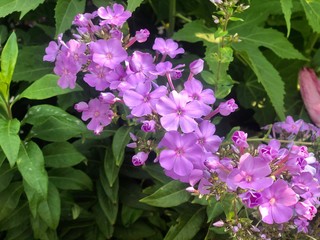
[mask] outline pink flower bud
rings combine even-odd
[[[198,59],[190,63],[189,68],[190,68],[190,72],[194,75],[198,74],[198,73],[202,72],[204,65],[204,61],[202,59]]]
[[[136,41],[140,43],[145,42],[148,38],[150,34],[150,32],[146,29],[142,29],[138,31],[136,31],[136,36],[135,34]]]
[[[137,154],[132,157],[132,162],[134,166],[139,166],[143,165],[148,158],[149,153],[142,152],[138,152]]]
[[[156,122],[153,120],[149,120],[151,121],[143,121],[143,123],[141,127],[141,130],[145,132],[155,132]]]
[[[300,92],[306,108],[311,119],[314,123],[316,125],[320,128],[320,82],[317,77],[313,69],[307,68],[303,68],[299,73]]]
[[[247,142],[247,133],[246,133],[242,131],[235,131],[232,136],[232,138],[231,138],[235,146],[244,148],[248,148],[249,146]]]
[[[230,113],[234,112],[238,107],[238,105],[236,104],[234,99],[229,99],[228,101],[220,103],[219,108],[219,112],[222,116],[226,116],[230,115]]]

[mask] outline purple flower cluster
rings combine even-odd
[[[222,151],[223,138],[215,135],[216,126],[209,120],[216,115],[227,116],[238,108],[233,98],[215,105],[216,99],[212,89],[205,89],[203,84],[194,77],[203,70],[204,62],[200,59],[193,61],[189,66],[189,75],[183,80],[184,64],[175,65],[169,60],[185,52],[173,39],[156,38],[153,45],[154,55],[148,52],[134,51],[128,53],[127,49],[137,42],[146,42],[149,36],[149,31],[145,29],[136,32],[134,37],[125,36],[121,28],[131,15],[121,4],[115,4],[111,7],[101,7],[96,12],[77,15],[73,22],[77,30],[74,39],[64,42],[60,34],[57,41],[50,42],[43,60],[55,63],[54,72],[59,76],[58,85],[62,88],[74,88],[81,72],[82,80],[101,94],[88,102],[78,102],[74,108],[81,113],[84,121],[89,121],[87,127],[97,135],[117,117],[117,105],[122,104],[128,111],[127,120],[138,125],[145,138],[140,138],[131,133],[132,142],[127,146],[135,149],[136,153],[132,159],[133,165],[138,166],[145,164],[152,150],[156,153],[155,162],[159,162],[165,173],[172,178],[189,184],[188,191],[202,195],[220,195],[213,189],[223,183],[227,191],[236,193],[246,207],[259,211],[262,221],[267,224],[292,222],[300,232],[308,232],[308,225],[315,215],[320,202],[320,165],[306,146],[295,144],[297,139],[313,141],[318,138],[320,133],[318,128],[301,120],[295,122],[292,117],[287,117],[286,121],[276,123],[269,127],[270,138],[265,138],[263,144],[252,147],[245,132],[237,131],[232,134],[230,148]]]
[[[319,129],[313,125],[306,124],[302,119],[295,122],[290,115],[284,122],[278,122],[273,125],[270,130],[273,131],[273,137],[261,139],[268,144],[263,143],[258,145],[250,145],[245,132],[239,131],[234,132],[231,138],[232,142],[229,155],[223,156],[219,159],[211,159],[211,162],[207,164],[211,174],[218,176],[218,182],[224,182],[228,191],[237,193],[239,197],[247,208],[257,209],[263,222],[269,224],[279,224],[290,223],[297,228],[298,232],[308,232],[308,227],[309,223],[315,216],[320,205],[320,164],[306,146],[295,145],[302,137],[305,142],[307,136],[309,140],[315,137],[318,133]],[[219,183],[211,183],[211,189]]]
[[[99,97],[86,102],[77,103],[74,108],[81,113],[84,121],[90,120],[87,127],[96,134],[100,134],[106,126],[110,124],[117,115],[115,104],[123,104],[130,112],[127,118],[141,125],[141,131],[153,134],[153,139],[156,139],[157,133],[165,132],[164,136],[150,145],[151,140],[141,141],[134,138],[137,144],[130,144],[136,149],[137,153],[132,159],[134,165],[143,165],[147,159],[150,151],[154,150],[157,154],[157,159],[167,175],[184,182],[190,183],[191,187],[200,182],[207,182],[210,175],[205,164],[206,160],[210,157],[216,158],[216,153],[222,141],[215,133],[216,127],[208,120],[213,116],[219,113],[225,117],[238,108],[233,99],[219,105],[216,109],[212,109],[216,100],[212,89],[205,89],[201,82],[194,77],[202,71],[204,66],[204,61],[200,59],[194,61],[189,65],[190,73],[186,81],[181,82],[184,64],[175,66],[170,60],[185,52],[173,39],[156,38],[153,45],[154,55],[148,52],[134,51],[130,54],[126,50],[136,42],[145,42],[149,36],[148,30],[144,29],[137,31],[134,37],[124,36],[121,27],[131,15],[121,4],[115,4],[111,7],[101,7],[96,12],[77,15],[73,22],[78,32],[74,38],[65,43],[60,35],[57,42],[50,42],[46,50],[45,61],[55,62],[54,72],[60,76],[58,83],[61,88],[74,88],[76,84],[78,73],[83,73],[83,81],[100,93]],[[164,79],[166,84],[160,84]]]

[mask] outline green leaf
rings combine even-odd
[[[140,6],[143,1],[144,0],[128,0],[127,9],[128,11],[133,12],[134,12],[136,8]]]
[[[85,156],[83,155],[78,151],[76,149],[73,145],[68,142],[55,142],[57,143],[52,143],[47,145],[42,149],[44,156],[45,164],[47,167],[60,168],[70,167],[78,164],[84,160]]]
[[[223,213],[222,203],[218,202],[213,198],[212,197],[209,201],[209,203],[206,209],[207,217],[207,223],[208,223],[213,220],[221,214]]]
[[[23,188],[21,182],[13,182],[15,183],[11,183],[7,189],[0,193],[0,207],[1,205],[0,212],[0,220],[1,220],[10,215],[16,208],[20,199],[20,197],[23,191]]]
[[[5,163],[0,167],[0,192],[1,192],[6,189],[9,185],[13,177],[16,170],[15,168],[11,168],[9,164]]]
[[[129,227],[128,228],[121,226],[121,225],[116,228],[115,229],[114,235],[115,239],[154,239],[153,237],[155,234],[155,229],[150,226],[150,225],[143,221],[137,221]]]
[[[4,17],[16,11],[21,12],[20,19],[27,13],[32,10],[36,8],[39,5],[45,1],[43,0],[34,0],[30,1],[20,0],[1,0],[0,3],[0,18]]]
[[[47,62],[43,61],[43,57],[45,53],[45,48],[48,46],[40,45],[35,46],[24,46],[19,50],[18,57],[14,73],[12,78],[14,82],[25,81],[32,82],[40,78],[46,74],[51,73],[53,68],[52,63]]]
[[[163,184],[165,184],[171,181],[172,179],[165,175],[163,169],[160,165],[156,164],[151,164],[149,165],[143,165],[142,168],[154,179],[159,181]]]
[[[310,0],[300,0],[301,3],[304,9],[309,24],[315,32],[320,33],[320,1]]]
[[[238,213],[243,206],[242,202],[241,201],[235,194],[231,193],[227,193],[220,199],[220,203],[221,203],[227,219],[228,220],[234,219],[234,218]]]
[[[287,29],[287,38],[290,34],[291,26],[291,16],[292,12],[291,10],[293,6],[292,1],[293,0],[280,0],[282,11],[284,15],[286,23]]]
[[[57,188],[65,190],[92,190],[93,185],[91,179],[83,171],[74,169],[72,168],[62,168],[60,169],[53,169],[48,172],[50,182],[52,182]]]
[[[108,220],[112,225],[114,225],[116,221],[118,212],[118,202],[114,202],[110,199],[108,198],[103,189],[100,183],[98,183],[97,186],[97,195],[99,203],[100,206]]]
[[[17,59],[18,53],[18,49],[17,38],[15,32],[12,32],[3,49],[1,55],[1,62],[0,83],[0,91],[3,95],[5,99],[9,99],[9,89]]]
[[[8,31],[7,26],[3,25],[0,25],[0,44],[2,45],[6,40],[8,36]]]
[[[183,203],[188,201],[190,197],[190,192],[189,194],[186,190],[186,184],[174,180],[164,185],[155,192],[152,194],[140,200],[140,202],[142,202],[153,206],[160,207],[172,207],[177,206]]]
[[[196,20],[191,22],[184,25],[182,29],[173,34],[173,39],[174,39],[178,41],[185,41],[193,43],[196,42],[202,41],[206,44],[211,43],[218,43],[219,40],[215,38],[214,34],[214,30],[209,28],[205,26],[204,22],[201,20]]]
[[[164,239],[165,240],[191,240],[197,234],[200,229],[202,224],[203,224],[205,217],[205,213],[204,208],[201,208],[196,211],[192,208],[191,207],[190,211],[187,211],[181,214],[181,215],[178,219],[176,225],[171,226]]]
[[[105,193],[106,193],[108,197],[113,203],[117,203],[118,201],[119,181],[119,178],[116,178],[116,179],[111,187],[109,182],[104,172],[103,168],[100,168],[100,182],[103,188]]]
[[[51,229],[56,229],[59,223],[61,210],[60,196],[58,191],[55,186],[51,183],[49,183],[48,194],[48,198],[39,203],[38,210],[39,215]]]
[[[65,94],[76,91],[82,91],[81,87],[77,86],[73,89],[63,89],[58,86],[57,83],[59,76],[52,74],[47,74],[33,83],[19,95],[19,99],[24,98],[39,100],[45,99],[59,95]]]
[[[26,143],[21,143],[17,163],[18,169],[22,176],[24,181],[32,188],[39,197],[45,199],[48,193],[48,176],[46,171],[44,167],[44,160],[43,155],[41,150],[36,143],[31,141]]]
[[[114,227],[108,220],[103,213],[103,212],[100,206],[98,204],[93,207],[93,211],[95,219],[99,229],[106,239],[111,239],[113,234],[114,228]]]
[[[129,133],[132,131],[132,127],[122,126],[116,132],[113,138],[112,147],[112,151],[115,158],[116,165],[119,166],[122,164],[124,157],[124,151],[126,146],[129,142],[130,141],[130,137]]]
[[[82,134],[88,131],[82,121],[61,109],[57,107],[49,105],[38,105],[29,109],[28,113],[23,121],[30,124],[34,125],[30,132],[29,138],[36,137],[48,141],[61,142],[69,139],[73,137],[78,137]]]
[[[104,158],[104,175],[107,177],[108,183],[110,187],[114,187],[113,186],[115,182],[118,177],[118,172],[119,174],[120,167],[116,165],[115,157],[114,156],[111,147],[107,147],[106,150]]]
[[[249,45],[242,45],[238,44],[240,45],[235,45],[235,49],[239,52],[242,57],[247,60],[248,63],[258,78],[258,80],[263,86],[266,91],[275,110],[280,120],[282,121],[285,119],[284,98],[284,83],[276,69],[273,66],[265,57],[258,48],[254,48]]]
[[[132,208],[125,205],[122,206],[121,215],[121,219],[124,226],[128,226],[132,224],[138,220],[142,215],[144,212],[143,210],[139,209]]]
[[[3,231],[11,229],[18,227],[20,227],[23,225],[28,225],[30,212],[29,211],[27,202],[24,201],[23,204],[19,204],[15,209],[8,217],[3,219],[0,223],[0,231]]]
[[[20,138],[18,134],[20,129],[20,123],[17,119],[7,120],[0,119],[0,145],[3,151],[8,159],[9,162],[11,167],[13,167],[17,159],[18,154],[20,146]]]
[[[84,0],[58,0],[55,9],[56,30],[56,36],[60,33],[64,33],[65,31],[71,27],[74,17],[79,13],[83,13],[85,8],[85,5],[86,1]]]

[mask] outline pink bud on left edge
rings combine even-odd
[[[320,81],[317,77],[313,69],[308,68],[304,68],[300,70],[299,75],[300,92],[305,106],[311,119],[314,123],[316,125],[320,128]]]

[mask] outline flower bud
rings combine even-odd
[[[153,120],[149,120],[151,121],[143,121],[143,123],[141,127],[141,130],[145,132],[155,132],[156,122]]]
[[[313,69],[307,68],[303,68],[299,73],[299,77],[300,91],[304,104],[312,121],[315,122],[313,123],[319,127],[320,127],[320,82],[317,77]]]
[[[148,158],[149,153],[142,152],[138,152],[137,154],[132,157],[132,162],[134,166],[139,166],[143,165]]]
[[[140,43],[145,42],[148,38],[150,34],[150,32],[146,29],[142,29],[138,31],[136,31],[136,36],[135,34],[136,41]]]
[[[204,61],[202,59],[198,59],[190,63],[189,68],[190,68],[190,72],[194,75],[196,75],[201,72],[202,72],[204,65]]]
[[[238,105],[236,104],[234,99],[229,99],[228,101],[220,103],[219,108],[219,112],[222,116],[226,116],[230,115],[230,113],[234,112],[238,107]]]

